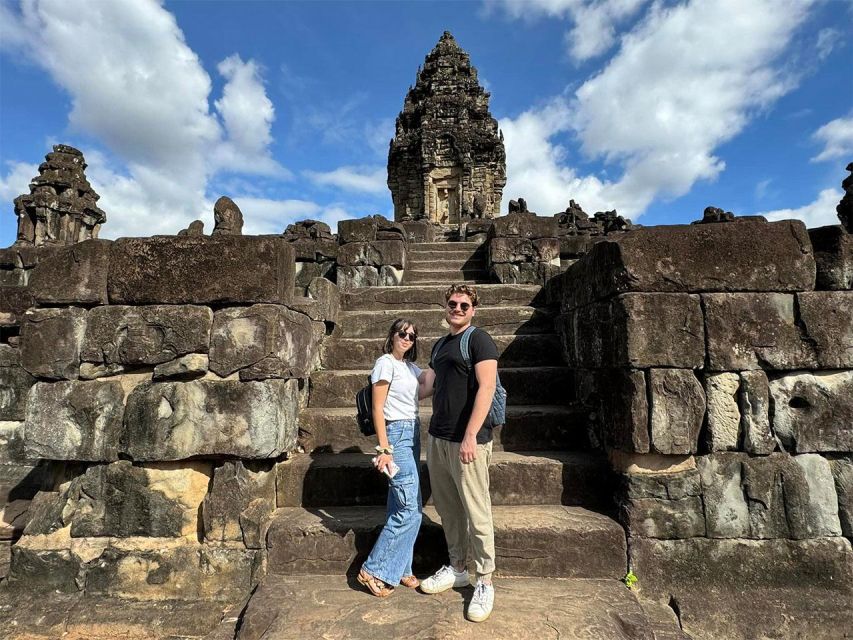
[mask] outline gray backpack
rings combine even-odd
[[[506,407],[507,393],[500,380],[499,374],[496,373],[496,382],[495,391],[490,409],[488,415],[489,426],[494,427],[504,425],[506,421]],[[472,334],[476,327],[470,325],[464,332],[460,341],[460,350],[469,375],[471,374],[472,370],[470,348],[470,339]],[[431,361],[435,357],[446,340],[448,336],[444,336],[433,346]]]

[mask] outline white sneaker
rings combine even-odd
[[[494,602],[494,587],[490,584],[485,584],[482,580],[478,579],[475,588],[474,594],[467,610],[467,617],[470,621],[477,622],[485,621],[490,615],[492,611]]]
[[[471,583],[467,569],[458,573],[451,565],[444,565],[433,575],[427,578],[422,581],[420,587],[423,592],[429,594],[437,594],[452,588],[458,588],[467,586]]]

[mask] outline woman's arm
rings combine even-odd
[[[430,367],[425,370],[423,370],[418,378],[419,385],[418,394],[419,399],[423,399],[432,395],[434,390],[435,373]]]
[[[372,410],[373,420],[379,447],[388,449],[390,447],[387,436],[384,414],[384,407],[388,394],[390,386],[390,382],[386,380],[380,380],[373,384],[372,401]],[[376,458],[375,466],[379,471],[383,471],[384,467],[392,460],[391,454],[379,454]]]

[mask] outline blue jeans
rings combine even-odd
[[[418,419],[392,421],[386,424],[388,442],[394,448],[393,459],[400,469],[396,475],[390,480],[385,524],[371,552],[362,567],[366,572],[391,586],[397,586],[403,576],[412,575],[413,548],[422,520],[422,500],[419,479],[420,443],[420,424]]]

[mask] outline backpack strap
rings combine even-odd
[[[471,368],[470,342],[471,336],[476,329],[474,326],[469,326],[463,333],[460,343],[461,354],[466,367],[470,374]]]

